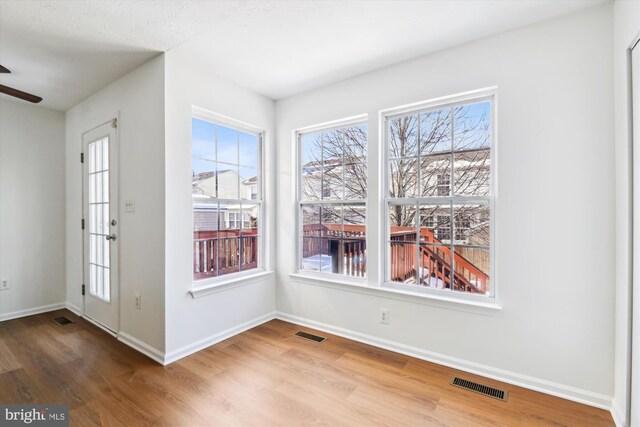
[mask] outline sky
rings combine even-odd
[[[481,127],[489,126],[490,114],[490,101],[484,101],[476,103],[464,105],[464,120],[457,121],[454,131],[456,143],[456,149],[466,149],[489,148],[485,144],[489,141],[482,137],[483,135],[481,131],[470,132],[463,141],[460,140],[463,129],[475,126],[481,121]],[[316,141],[321,137],[322,132],[317,132],[303,135],[302,140],[302,163],[303,165],[321,158],[319,145]],[[446,137],[441,139],[439,143],[423,151],[423,154],[434,154],[440,152],[450,152],[452,148],[450,138]],[[435,114],[420,113],[422,132],[433,125],[432,121],[435,117]],[[440,116],[446,115],[450,110],[450,108],[445,108],[441,110]]]
[[[322,137],[322,131],[318,132],[305,134],[302,137],[302,166],[310,162],[316,161],[320,160],[322,155],[321,152],[320,138]],[[359,125],[354,125],[348,126],[345,128],[355,127],[359,127],[366,132],[367,130],[367,124],[361,124]],[[324,160],[326,160],[326,153],[324,156]]]
[[[257,135],[242,132],[199,119],[192,118],[192,168],[194,173],[230,169],[236,171],[244,179],[248,179],[258,174],[257,169],[259,163]],[[490,117],[490,103],[487,101],[464,106],[468,109],[465,115],[469,123],[475,122],[482,118],[487,124]],[[302,151],[302,164],[320,158],[316,144],[312,142],[319,137],[320,133],[304,135]],[[440,151],[443,147],[434,147],[435,151]],[[450,145],[450,141],[443,141],[444,144]],[[481,148],[477,146],[465,148]],[[457,127],[464,124],[459,122]]]
[[[257,169],[259,165],[259,151],[257,135],[242,132],[195,118],[192,118],[192,168],[194,173],[217,170],[231,169],[238,172],[243,179],[248,179],[257,175]]]

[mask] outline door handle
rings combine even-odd
[[[115,233],[110,235],[105,236],[106,240],[108,240],[115,241],[117,237]]]

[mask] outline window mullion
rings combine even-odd
[[[480,295],[495,296],[495,285],[486,286],[494,272],[494,213],[495,161],[493,124],[495,120],[493,95],[485,92],[475,98],[468,96],[461,100],[461,96],[454,97],[456,102],[423,103],[414,108],[407,106],[383,116],[385,133],[383,140],[384,165],[383,180],[386,185],[394,178],[404,180],[397,184],[404,187],[412,186],[418,190],[417,197],[390,197],[388,190],[382,197],[385,216],[384,250],[385,260],[385,280],[397,281],[403,286],[402,282],[410,277],[407,254],[401,244],[392,253],[390,244],[398,239],[407,240],[412,230],[399,228],[396,238],[391,235],[393,208],[408,211],[415,208],[416,273],[418,285],[422,285],[421,276],[423,259],[420,250],[420,241],[422,234],[441,242],[443,250],[449,249],[449,253],[442,260],[442,250],[435,253],[425,252],[426,256],[432,257],[435,265],[431,266],[429,274],[448,269],[448,277],[442,277],[449,292],[460,286],[456,296],[466,297],[465,293],[478,292],[474,286],[480,287]],[[405,156],[398,152],[402,147],[391,144],[397,139],[405,120],[417,118],[418,151],[416,156]],[[418,171],[405,177],[398,171],[396,176],[390,168],[392,159],[417,161]],[[449,222],[448,231],[440,221],[422,223],[421,210],[422,205],[440,206],[434,212],[434,217]],[[434,156],[435,168],[424,169],[422,164],[423,156],[422,145],[427,141],[433,145]],[[450,161],[450,170],[438,175],[439,165]],[[489,136],[484,125],[488,116],[491,126]],[[488,185],[483,173],[488,167],[490,176]],[[461,265],[460,279],[456,280],[457,263]],[[421,112],[434,112],[421,121]],[[448,151],[442,152],[447,143],[445,137],[450,138]],[[485,154],[472,154],[489,151],[490,159],[488,163]],[[456,245],[462,247],[461,252],[456,254]],[[444,193],[445,183],[447,187],[446,196],[437,196]],[[393,126],[398,126],[398,132],[394,132]],[[426,283],[435,286],[429,279]],[[487,139],[492,143],[486,147]],[[442,123],[443,116],[447,123]]]
[[[200,137],[205,137],[213,146],[213,161],[206,159],[214,166],[212,171],[199,165],[198,191],[193,194],[203,194],[203,198],[193,197],[194,222],[197,214],[199,225],[194,224],[193,230],[200,231],[199,242],[194,248],[194,281],[204,279],[212,279],[229,274],[234,274],[257,268],[263,268],[264,250],[263,242],[264,228],[264,175],[263,132],[244,131],[231,127],[226,127],[203,118],[194,117],[198,120],[209,123],[212,131],[202,130]],[[241,163],[245,166],[251,178],[256,174],[256,199],[245,199],[244,190],[250,191],[253,197],[252,182],[245,184],[242,175]],[[249,136],[246,142],[257,150],[255,158],[248,162],[241,162],[241,144],[245,144],[245,136]],[[229,164],[227,173],[221,174],[220,164]],[[223,150],[229,152],[229,159],[220,159]],[[192,151],[192,159],[201,160],[197,154]],[[202,256],[206,257],[201,267],[197,267]],[[247,234],[247,230],[255,228],[255,234]],[[193,127],[194,139],[198,128]],[[255,215],[255,223],[250,219]],[[235,159],[230,158],[235,154]]]
[[[451,132],[450,136],[451,142],[451,165],[450,176],[449,193],[451,197],[450,206],[450,276],[449,280],[450,284],[450,291],[454,291],[455,279],[455,262],[454,243],[457,230],[456,230],[453,206],[453,198],[455,197],[456,185],[454,179],[455,175],[454,171],[455,167],[455,106],[451,106]]]

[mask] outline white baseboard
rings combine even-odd
[[[625,413],[620,407],[617,400],[614,398],[611,404],[610,412],[616,426],[617,427],[627,427],[628,425]]]
[[[275,318],[294,323],[388,350],[434,363],[529,389],[562,398],[607,410],[611,409],[612,399],[608,396],[553,382],[485,365],[456,358],[380,338],[339,327],[334,326],[278,311]]]
[[[163,352],[148,344],[124,332],[119,332],[117,335],[117,339],[130,347],[147,356],[153,360],[159,363],[164,365],[165,355]]]
[[[66,304],[63,302],[52,304],[20,310],[2,314],[0,314],[0,321],[4,321],[38,314],[57,310],[61,309],[66,308]]]
[[[67,301],[65,304],[65,307],[72,312],[78,316],[82,316],[82,309],[81,309],[75,305]]]
[[[165,357],[164,364],[167,365],[192,354],[224,340],[274,319],[276,317],[274,312],[272,312],[226,330],[178,349],[169,353]]]

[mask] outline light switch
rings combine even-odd
[[[125,212],[127,213],[131,213],[135,212],[135,201],[134,199],[130,199],[125,201]]]

